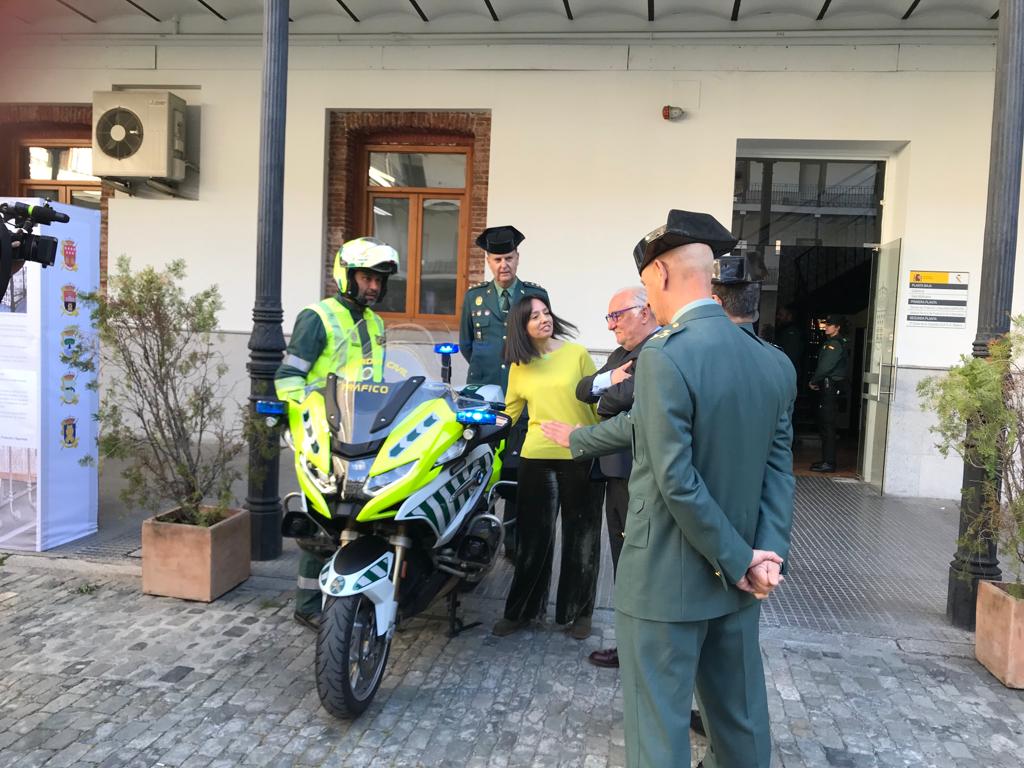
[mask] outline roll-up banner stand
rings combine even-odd
[[[29,261],[13,278],[0,306],[0,549],[44,551],[97,531],[98,487],[96,462],[82,465],[82,458],[96,455],[96,431],[97,391],[87,386],[90,376],[77,373],[61,362],[61,355],[74,350],[77,345],[94,343],[89,311],[78,298],[80,293],[97,290],[99,282],[100,211],[55,203],[50,206],[71,218],[69,223],[38,227],[33,231],[59,240],[54,266],[46,268]],[[36,199],[0,199],[40,206],[47,201]]]

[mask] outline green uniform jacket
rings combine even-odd
[[[823,342],[820,349],[815,372],[810,381],[814,384],[820,384],[825,378],[836,379],[845,379],[847,375],[847,339],[841,335],[834,338],[826,338]]]
[[[733,324],[718,305],[701,305],[688,312],[649,340],[638,358],[633,409],[601,424],[573,431],[570,447],[575,458],[598,455],[632,444],[634,461],[629,483],[629,500],[624,543],[616,577],[615,608],[629,616],[654,621],[700,621],[725,615],[749,605],[755,598],[735,587],[749,565],[753,548],[771,550],[788,558],[795,483],[792,472],[792,410],[797,392],[794,368],[782,352]]]
[[[499,296],[492,281],[476,283],[466,291],[461,316],[459,345],[461,353],[469,363],[467,383],[477,385],[496,384],[507,390],[508,372],[507,365],[501,360],[506,333],[505,326],[506,318],[499,305]],[[539,285],[517,279],[510,291],[510,307],[526,296],[548,297],[547,291]]]

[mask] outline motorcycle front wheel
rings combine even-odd
[[[390,650],[390,640],[386,634],[378,636],[375,610],[372,602],[363,594],[339,598],[327,597],[323,606],[316,650],[316,681],[318,694],[324,709],[337,718],[353,718],[361,714],[370,704],[380,685]]]

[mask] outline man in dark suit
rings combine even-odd
[[[461,352],[469,364],[467,384],[474,385],[496,384],[506,391],[508,379],[508,368],[501,357],[506,335],[506,319],[510,308],[525,297],[536,296],[548,301],[548,294],[541,285],[518,279],[519,247],[526,236],[515,227],[507,225],[484,229],[474,243],[485,252],[486,262],[494,280],[473,284],[465,293],[461,315],[459,344]],[[524,442],[529,418],[525,410],[507,439],[503,454],[502,480],[515,480],[520,451]],[[514,495],[505,499],[503,517],[506,524],[505,555],[513,560],[518,537],[515,527],[517,501]]]
[[[711,215],[671,210],[667,223],[640,241],[633,253],[653,311],[664,328],[649,340],[637,360],[634,409],[598,425],[579,429],[552,423],[545,425],[547,437],[570,446],[574,457],[593,456],[634,444],[629,509],[615,592],[616,629],[622,674],[627,761],[630,768],[690,765],[689,719],[691,693],[696,685],[711,745],[706,762],[719,768],[770,768],[771,746],[766,692],[758,638],[759,599],[778,586],[789,549],[794,487],[792,471],[792,408],[796,393],[791,365],[785,370],[769,345],[734,325],[711,297],[713,257],[728,254],[736,241]]]
[[[631,409],[633,402],[633,365],[645,342],[659,327],[647,303],[647,292],[641,285],[620,290],[612,296],[605,319],[619,346],[610,354],[605,363],[595,374],[582,378],[577,386],[576,397],[583,402],[597,403],[597,414],[606,419]],[[613,570],[617,569],[619,557],[623,544],[628,495],[628,482],[632,461],[631,452],[627,450],[600,457],[599,467],[606,480],[605,508],[608,539],[613,563]],[[589,656],[589,661],[599,667],[619,667],[617,648],[593,651]]]

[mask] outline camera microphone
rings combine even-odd
[[[20,219],[29,219],[35,223],[41,225],[48,225],[54,223],[69,223],[70,217],[66,214],[60,213],[52,208],[47,204],[42,206],[36,205],[30,205],[20,202],[16,202],[8,206],[9,210],[13,211],[14,216]]]

